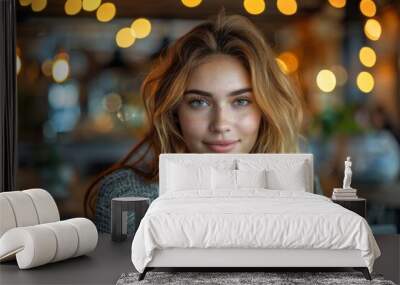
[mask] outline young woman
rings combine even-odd
[[[144,196],[153,199],[158,196],[158,158],[160,153],[279,153],[297,152],[298,148],[299,130],[302,117],[301,102],[285,75],[281,72],[276,62],[274,54],[261,33],[250,21],[241,16],[227,16],[220,14],[215,20],[201,24],[177,40],[156,63],[142,84],[141,92],[149,121],[150,128],[146,137],[128,153],[125,158],[100,175],[89,188],[85,198],[85,209],[94,211],[96,224],[100,231],[110,232],[110,202],[113,197],[124,196]]]

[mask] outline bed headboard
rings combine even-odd
[[[161,154],[159,158],[159,195],[166,193],[167,173],[167,167],[168,161],[189,166],[198,166],[203,165],[214,166],[218,168],[237,169],[237,161],[257,166],[278,169],[281,167],[283,171],[292,165],[299,163],[304,162],[307,182],[306,192],[314,193],[313,184],[313,172],[313,155],[308,153],[294,154],[217,154],[211,153],[197,154],[191,153],[179,154],[173,153],[175,154]]]

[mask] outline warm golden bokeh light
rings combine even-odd
[[[81,11],[82,7],[82,1],[80,0],[67,0],[64,6],[65,13],[68,15],[75,15],[79,13]]]
[[[53,78],[56,82],[60,83],[66,80],[69,74],[69,62],[64,59],[57,59],[54,63],[52,67],[52,74]]]
[[[96,18],[97,16],[98,21],[103,22],[108,22],[112,20],[115,17],[116,13],[116,8],[114,4],[112,3],[103,3],[98,9],[96,13]]]
[[[120,29],[116,35],[116,42],[119,47],[123,48],[127,48],[131,46],[135,41],[135,36],[131,28],[125,27],[127,28],[122,28],[121,31]]]
[[[380,37],[382,33],[382,29],[380,23],[375,19],[368,19],[365,24],[364,29],[365,35],[371,40],[375,41],[379,40]]]
[[[196,7],[201,4],[202,0],[181,0],[182,4],[187,7],[189,8],[193,8]]]
[[[278,59],[285,63],[286,69],[287,69],[287,73],[291,73],[295,72],[298,68],[299,63],[298,62],[297,56],[294,53],[290,52],[282,52],[278,57]]]
[[[150,34],[151,30],[151,23],[148,19],[142,18],[138,18],[140,19],[137,19],[132,23],[131,28],[133,30],[135,37],[141,39],[146,37]]]
[[[375,65],[376,61],[376,54],[374,50],[372,48],[368,47],[364,47],[360,49],[359,53],[359,57],[360,61],[364,66],[368,67],[372,67]]]
[[[52,67],[53,63],[51,59],[47,59],[42,63],[41,67],[42,73],[46,76],[50,77],[52,74]]]
[[[288,68],[285,62],[278,58],[276,58],[276,61],[279,67],[283,73],[288,74],[289,72],[288,73]]]
[[[32,0],[31,7],[34,12],[39,12],[45,9],[47,5],[47,0]]]
[[[360,90],[365,93],[368,93],[372,91],[374,87],[374,79],[372,75],[368,72],[363,71],[362,73],[361,71],[357,77],[357,85]]]
[[[297,4],[296,0],[277,0],[277,7],[280,12],[285,15],[294,15],[297,11]]]
[[[83,0],[82,2],[82,6],[83,10],[90,12],[95,10],[100,6],[101,2],[101,0]]]
[[[244,0],[243,5],[245,9],[249,14],[256,15],[260,14],[265,11],[266,7],[265,1],[263,0]]]
[[[21,65],[21,60],[19,55],[17,55],[16,60],[16,68],[17,76],[20,72],[21,68],[22,63]]]
[[[27,6],[31,5],[32,1],[33,0],[19,0],[20,5],[23,6]]]
[[[316,79],[317,85],[321,91],[325,92],[329,92],[333,91],[336,85],[336,79],[335,75],[332,71],[325,69],[319,72]]]
[[[341,8],[345,7],[346,3],[346,0],[329,0],[330,5],[336,8]]]
[[[376,5],[373,0],[361,0],[359,7],[362,14],[367,17],[374,17],[376,13]]]
[[[60,51],[55,57],[55,59],[66,59],[64,60],[69,61],[69,57],[68,53],[64,51]]]

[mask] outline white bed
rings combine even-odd
[[[313,158],[311,154],[161,154],[160,159],[160,181],[159,185],[160,197],[153,202],[141,222],[132,244],[132,261],[137,270],[142,273],[140,279],[144,278],[146,271],[156,267],[294,267],[354,267],[362,270],[366,278],[370,278],[374,261],[381,254],[366,220],[320,195],[313,194]]]

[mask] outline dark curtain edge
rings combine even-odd
[[[0,192],[7,191],[16,191],[17,151],[17,107],[16,84],[16,25],[15,0],[0,0],[0,20],[1,24],[0,29],[0,93],[0,130],[1,134],[0,147],[1,154],[0,161]]]

